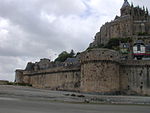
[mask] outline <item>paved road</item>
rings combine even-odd
[[[0,113],[150,113],[150,106],[144,106],[146,105],[141,106],[135,105],[110,105],[92,104],[79,104],[65,103],[55,102],[43,100],[37,101],[39,100],[31,100],[15,98],[0,97]]]

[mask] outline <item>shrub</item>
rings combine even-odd
[[[69,53],[65,51],[61,52],[55,60],[55,62],[58,61],[59,62],[63,62],[68,58],[74,58],[75,56],[74,50],[70,50],[72,51]]]

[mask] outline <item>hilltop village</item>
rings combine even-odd
[[[39,88],[48,88],[54,90],[62,90],[84,92],[90,93],[109,94],[146,95],[150,95],[150,60],[148,60],[150,55],[150,17],[147,7],[140,8],[139,6],[135,7],[133,4],[129,4],[128,0],[124,0],[124,2],[120,10],[120,16],[116,16],[114,20],[106,23],[101,27],[99,32],[95,34],[95,39],[84,52],[81,53],[74,58],[68,58],[63,62],[52,62],[48,59],[41,59],[40,61],[35,63],[29,62],[24,70],[16,70],[16,75],[15,82],[19,83],[23,83],[30,84],[34,87]]]

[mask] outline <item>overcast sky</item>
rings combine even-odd
[[[33,62],[38,61],[42,58],[48,58],[52,59],[56,58],[59,53],[65,50],[69,52],[72,48],[76,52],[85,50],[92,41],[93,41],[95,33],[99,31],[101,25],[108,21],[113,20],[116,15],[120,15],[120,12],[119,12],[124,0],[0,0],[0,80],[7,80],[14,81],[15,75],[14,71],[17,69],[24,69],[28,61],[32,61]],[[135,5],[146,6],[150,9],[150,4],[149,0],[129,0],[130,4],[132,1]]]

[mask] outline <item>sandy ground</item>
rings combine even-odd
[[[30,87],[14,86],[0,85],[0,113],[149,113],[150,109],[150,97],[134,96],[116,96],[102,95],[98,95],[79,93],[72,92],[58,91],[53,91],[46,89],[37,89]]]
[[[150,106],[144,105],[117,105],[99,104],[85,104],[77,103],[79,104],[69,103],[55,102],[43,100],[29,100],[22,98],[11,98],[1,97],[0,100],[0,113],[149,113],[150,109]]]
[[[107,104],[139,104],[150,105],[150,97],[146,96],[128,96],[116,95],[118,96],[112,95],[114,96],[106,95],[99,95],[93,94],[79,93],[64,91],[53,91],[46,89],[38,89],[30,87],[18,86],[0,85],[0,97],[21,98],[33,100],[38,100],[55,101],[63,102],[80,103],[90,103]]]

